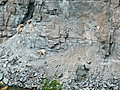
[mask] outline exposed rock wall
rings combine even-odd
[[[0,25],[1,29],[0,27],[0,33],[1,41],[0,39],[1,44],[3,42],[8,38],[12,36],[16,33],[16,27],[21,23],[25,23],[27,19],[29,19],[33,16],[31,15],[33,12],[33,10],[29,10],[35,7],[34,6],[34,0],[1,0],[0,3],[0,23],[1,21]]]
[[[16,84],[22,87],[37,87],[42,80],[46,77],[44,76],[53,77],[56,72],[59,78],[59,81],[64,82],[64,86],[63,90],[70,90],[68,89],[75,90],[72,88],[79,88],[77,90],[84,89],[88,88],[89,89],[97,87],[97,90],[105,89],[108,90],[118,88],[114,90],[119,90],[119,79],[120,75],[119,64],[119,54],[120,56],[119,47],[119,21],[120,17],[119,16],[120,12],[119,7],[116,7],[118,0],[102,0],[104,1],[96,0],[45,0],[2,0],[0,3],[0,23],[1,36],[0,55],[0,75],[2,76],[1,80],[7,84],[10,85]],[[16,35],[16,29],[19,24],[24,24],[23,31]],[[111,81],[108,83],[107,79],[112,77],[117,78],[118,82],[115,83]],[[41,55],[41,53],[36,52],[39,50],[45,50],[45,55]],[[90,83],[96,82],[94,85]],[[110,85],[106,86],[105,86],[106,83]],[[8,39],[5,43],[5,39]],[[101,83],[96,83],[99,81]],[[78,86],[76,85],[81,84]]]

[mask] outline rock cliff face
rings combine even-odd
[[[37,87],[44,78],[45,77],[49,77],[53,78],[56,72],[59,78],[59,81],[64,83],[63,90],[87,90],[91,89],[96,90],[120,90],[120,65],[119,36],[120,38],[119,32],[120,22],[119,24],[120,18],[120,7],[116,7],[118,4],[118,0],[91,0],[93,1],[87,0],[0,0],[0,43],[1,41],[0,50],[0,80],[9,85],[17,85],[23,87]],[[16,29],[18,29],[19,24],[24,24],[24,27],[21,28],[21,32],[17,33]]]

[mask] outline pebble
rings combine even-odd
[[[5,64],[3,64],[3,67],[6,68],[8,66]]]
[[[63,77],[63,73],[62,73],[57,77],[62,78]]]
[[[106,88],[107,87],[104,83],[103,86],[104,87]]]
[[[116,85],[112,84],[106,84],[110,87],[114,87]]]
[[[85,69],[89,71],[90,67],[88,64],[83,65],[85,66]]]
[[[87,64],[91,64],[91,61],[86,61]]]
[[[27,80],[24,76],[24,78],[20,78],[21,83],[22,82],[25,82]]]
[[[115,89],[113,90],[119,90],[119,86],[117,86],[113,88]]]
[[[35,78],[38,74],[37,71],[34,75]]]

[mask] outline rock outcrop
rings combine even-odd
[[[92,0],[94,1],[86,0],[1,0],[0,3],[0,40],[1,43],[0,48],[0,80],[11,86],[12,85],[17,85],[21,87],[38,87],[41,82],[45,77],[49,77],[52,79],[57,72],[60,82],[64,83],[63,90],[87,90],[91,89],[96,90],[120,90],[120,79],[119,81],[120,73],[119,65],[120,63],[119,58],[120,53],[119,48],[119,31],[120,7],[116,7],[118,2],[117,0],[111,0],[111,3],[107,0],[99,1],[101,0]],[[20,23],[25,25],[18,34],[16,30]],[[44,52],[44,54],[40,54]]]

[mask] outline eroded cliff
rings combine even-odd
[[[104,89],[107,90],[120,90],[120,79],[119,81],[120,74],[119,63],[120,65],[119,57],[120,53],[119,48],[119,35],[120,7],[116,7],[118,4],[118,0],[111,0],[111,2],[104,0],[91,0],[93,1],[87,0],[0,0],[0,32],[1,36],[0,55],[0,80],[9,85],[17,85],[23,87],[37,87],[44,78],[44,77],[48,77],[52,78],[56,72],[59,78],[59,81],[64,83],[63,90],[91,90],[89,89],[98,90]],[[16,29],[19,24],[24,24],[24,26],[19,34],[16,33]],[[38,50],[44,50],[45,54],[42,55]]]

